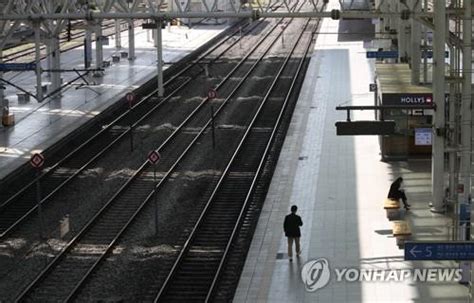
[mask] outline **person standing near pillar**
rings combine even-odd
[[[289,261],[292,262],[292,258],[293,254],[292,251],[293,241],[296,247],[295,246],[297,256],[299,257],[301,253],[300,240],[301,235],[300,228],[303,224],[302,220],[300,216],[296,215],[297,210],[297,206],[293,205],[291,208],[291,214],[286,216],[283,224],[285,235],[288,241],[288,251]]]

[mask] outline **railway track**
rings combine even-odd
[[[133,220],[153,194],[154,183],[150,181],[150,166],[145,162],[101,210],[67,246],[27,288],[20,296],[18,300],[30,298],[39,299],[51,298],[51,296],[57,300],[63,300],[67,295],[67,300],[72,298],[90,274],[107,254],[120,236]],[[192,119],[195,120],[182,122],[194,130],[198,125],[201,130],[196,136],[184,132],[169,140],[185,142],[187,137],[189,143],[180,144],[184,150],[176,155],[176,146],[172,147],[171,152],[167,152],[167,139],[159,149],[166,161],[160,163],[161,169],[168,172],[158,180],[158,187],[163,183],[172,171],[206,129],[211,121],[202,117]],[[232,96],[238,89],[263,57],[266,52],[252,66],[245,74],[216,112],[217,115]],[[91,243],[96,244],[100,246],[99,250],[85,260],[83,256],[85,247]],[[250,57],[250,52],[241,62],[239,67],[234,68],[228,77],[247,68],[243,63]],[[255,45],[251,52],[256,50],[265,39]],[[267,38],[278,26],[278,22],[266,36]],[[270,45],[266,46],[268,51],[278,38],[278,35]],[[204,116],[207,117],[207,111],[203,110]],[[61,287],[57,286],[62,283]]]
[[[273,140],[277,131],[307,53],[312,42],[312,37],[317,25],[316,21],[308,20],[305,29],[313,22],[311,34],[304,34],[304,29],[301,33],[276,76],[263,101],[220,179],[216,188],[210,198],[187,240],[157,296],[154,302],[182,302],[191,301],[207,302],[215,300],[222,301],[229,301],[229,284],[224,282],[220,292],[216,292],[229,256],[241,229],[244,219],[248,216],[246,212],[267,158]],[[285,86],[285,82],[279,78],[291,64],[287,65],[299,42],[304,42],[305,46],[304,53],[299,61],[290,86],[283,102],[277,102],[279,95],[274,93],[276,88]],[[241,270],[234,267],[232,271],[234,275]]]
[[[41,182],[43,196],[41,200],[42,205],[46,204],[66,186],[78,177],[82,172],[91,167],[114,146],[126,139],[137,126],[154,113],[166,105],[170,107],[170,99],[181,90],[185,88],[194,78],[203,72],[199,65],[199,63],[214,54],[210,61],[215,61],[222,57],[226,52],[238,43],[237,39],[231,40],[240,31],[237,30],[198,58],[197,60],[175,75],[165,83],[166,90],[169,92],[165,98],[157,103],[155,92],[149,94],[129,111],[126,111],[103,127],[99,126],[93,129],[87,136],[87,141],[80,145],[64,157],[48,167],[43,174],[20,189],[4,193],[2,197],[7,197],[0,205],[0,239],[5,238],[23,222],[36,213],[37,208],[36,191],[36,180]],[[179,123],[188,119],[194,115],[194,110],[188,115],[183,117]],[[243,30],[250,31],[256,28],[259,24],[254,24]],[[205,104],[205,100],[197,107],[201,107]],[[166,123],[166,120],[160,122]]]

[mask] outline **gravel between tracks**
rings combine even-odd
[[[158,195],[159,233],[155,236],[154,214],[155,208],[153,203],[149,203],[115,249],[113,255],[102,265],[105,269],[100,274],[93,276],[92,287],[87,287],[80,295],[81,300],[131,301],[141,300],[148,301],[157,290],[158,284],[165,276],[179,248],[189,231],[205,200],[201,198],[209,191],[219,175],[219,170],[214,169],[222,166],[228,156],[221,147],[236,144],[230,138],[239,136],[244,130],[243,126],[225,123],[226,118],[237,113],[244,119],[249,116],[247,112],[239,112],[236,107],[224,113],[216,130],[218,146],[215,152],[209,152],[210,148],[199,148],[182,166],[182,171],[173,175],[167,185]],[[56,196],[54,202],[44,208],[44,216],[49,219],[45,223],[49,238],[46,242],[40,242],[38,236],[37,219],[30,220],[30,224],[23,226],[8,239],[0,244],[0,300],[11,301],[50,260],[52,255],[61,249],[65,244],[97,211],[129,176],[144,160],[149,150],[157,147],[176,127],[179,123],[165,123],[153,128],[145,123],[136,129],[134,137],[135,149],[131,153],[129,140],[124,140],[114,149],[114,153],[109,154],[101,159],[100,166],[81,174],[80,180],[69,185],[67,193]],[[234,64],[221,60],[210,69],[212,78],[202,79],[183,91],[180,98],[176,97],[172,102],[177,103],[176,110],[183,106],[190,108],[202,100],[210,84],[218,82],[220,77]],[[255,90],[259,81],[268,80],[267,77],[255,77],[251,80],[257,83],[254,88],[245,89],[242,96],[237,99],[238,103],[251,103],[257,100]],[[59,239],[59,221],[67,214],[71,221],[71,232],[63,238]],[[265,63],[269,72],[276,69],[271,66],[279,63],[281,58],[275,58]],[[173,109],[159,114],[157,118],[174,115]],[[209,136],[199,144],[211,146]],[[276,56],[285,50],[275,50]],[[155,281],[155,285],[148,282]]]

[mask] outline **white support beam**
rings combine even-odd
[[[130,60],[130,61],[135,59],[135,37],[134,24],[134,20],[132,19],[130,20],[128,20],[128,38],[129,42],[128,49],[128,60]]]
[[[462,149],[461,156],[460,182],[464,185],[464,193],[466,199],[471,193],[471,178],[472,160],[471,156],[472,148],[472,110],[471,106],[472,102],[471,98],[472,92],[472,20],[471,12],[472,10],[472,1],[464,1],[463,35],[463,43],[462,70],[463,82],[462,86],[461,121],[461,145]]]
[[[40,24],[38,23],[34,26],[35,38],[35,52],[36,74],[36,95],[38,103],[43,101],[42,83],[41,76],[41,56],[40,52],[41,38],[41,31]]]
[[[420,46],[421,38],[421,25],[415,18],[411,18],[411,81],[413,85],[418,85],[420,81],[420,75],[421,53]],[[421,0],[412,0],[413,4],[413,12],[421,12]]]
[[[120,25],[121,27],[121,22],[118,18],[116,21],[115,19],[115,46],[117,49],[121,49],[121,32]]]
[[[52,66],[53,70],[60,70],[61,68],[61,58],[60,45],[59,36],[53,36],[50,40],[52,51]],[[61,80],[61,73],[59,72],[53,72],[51,75],[51,87],[50,92],[54,92],[57,91],[53,96],[53,98],[57,98],[61,96],[61,94],[58,90],[61,86],[62,85]]]
[[[163,55],[162,42],[162,37],[161,20],[156,20],[157,27],[155,31],[156,35],[155,40],[157,47],[157,77],[158,91],[158,95],[159,97],[163,97],[164,93],[163,78],[163,58],[162,53]]]
[[[433,43],[433,57],[434,61],[433,76],[433,96],[436,107],[434,118],[434,129],[432,149],[432,212],[444,212],[444,192],[445,184],[444,180],[445,168],[444,158],[445,140],[445,76],[445,66],[444,59],[446,36],[446,0],[435,0],[434,10],[435,14],[434,18],[435,28]]]
[[[102,68],[103,62],[103,51],[102,30],[102,25],[100,21],[95,27],[95,37],[96,43],[95,41],[96,47],[96,56],[95,60],[96,64],[96,69],[98,69]],[[101,71],[95,71],[94,76],[98,77],[103,76],[103,72]]]

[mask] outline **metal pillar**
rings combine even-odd
[[[414,19],[416,18],[411,18],[411,77],[411,81],[413,85],[418,85],[420,81],[420,75],[421,53],[420,47],[421,35],[421,24]],[[413,8],[415,12],[419,12],[421,9],[421,1],[413,1],[415,6]]]
[[[464,11],[463,26],[462,30],[463,34],[463,39],[462,74],[463,78],[461,108],[461,158],[460,181],[464,186],[464,201],[471,193],[471,168],[472,132],[471,93],[472,87],[471,89],[472,76],[471,72],[472,68],[472,14],[471,16],[472,5],[472,1],[464,1]]]
[[[118,19],[116,20],[115,21],[115,46],[117,49],[121,49],[121,37],[120,24],[120,20]]]
[[[38,102],[42,102],[43,98],[42,86],[41,73],[41,66],[40,45],[41,41],[40,32],[40,27],[39,23],[34,25],[35,35],[35,52],[36,74],[36,90],[37,100]]]
[[[457,119],[459,111],[457,96],[459,83],[452,81],[449,84],[449,101],[447,105],[449,106],[449,137],[446,138],[449,149],[448,157],[449,185],[449,199],[454,202],[457,201],[457,192],[458,170],[458,141],[459,132]],[[459,71],[458,58],[458,52],[454,47],[450,47],[450,75],[453,79],[458,75]]]
[[[399,20],[398,23],[398,27],[397,31],[398,33],[397,37],[398,42],[399,62],[403,63],[408,61],[405,61],[406,60],[408,56],[407,47],[408,42],[407,40],[406,29],[406,25],[407,21],[405,20]]]
[[[445,117],[445,66],[444,59],[446,32],[446,0],[435,0],[434,13],[434,23],[435,27],[433,43],[433,56],[434,60],[433,77],[433,96],[436,107],[434,118],[434,129],[432,149],[432,212],[444,212],[443,200],[445,184],[444,179],[444,165]]]
[[[53,69],[55,70],[59,70],[61,69],[60,60],[60,44],[59,37],[55,34],[50,41],[52,49],[52,61]],[[58,90],[61,86],[61,73],[59,72],[53,72],[51,76],[51,92]],[[55,98],[61,96],[60,91],[53,96]]]
[[[97,22],[95,30],[96,46],[96,67],[97,69],[102,68],[103,62],[103,51],[102,30],[102,26],[101,22]],[[103,72],[101,71],[96,71],[93,76],[99,77],[103,76]]]
[[[156,20],[155,22],[157,25],[155,32],[156,35],[155,40],[157,47],[157,73],[158,91],[158,95],[159,97],[163,97],[164,93],[163,80],[163,68],[162,64],[163,60],[162,55],[162,31],[161,24],[162,20]]]
[[[426,84],[428,83],[428,61],[427,56],[424,56],[423,59],[423,83]],[[423,42],[423,50],[426,51],[427,51],[428,46],[427,42],[428,36],[428,28],[425,26],[423,26],[424,34],[423,32],[424,37]]]
[[[0,100],[2,108],[2,117],[8,114],[9,110],[8,111],[9,107],[8,99],[6,99],[4,95],[4,91],[5,87],[3,83],[0,83]],[[1,48],[0,49],[0,64],[4,63],[3,62],[3,52]],[[4,73],[2,72],[0,72],[0,78],[3,78]]]
[[[47,63],[47,69],[50,70],[52,69],[52,51],[51,47],[49,43],[47,43],[46,48],[47,57],[46,55]],[[47,77],[50,78],[52,73],[49,70],[47,73]]]
[[[129,43],[128,60],[134,60],[135,58],[135,50],[134,27],[134,23],[133,19],[129,20],[128,23]]]
[[[90,68],[92,60],[92,31],[90,23],[88,21],[85,34],[84,45],[84,65],[86,69]]]

